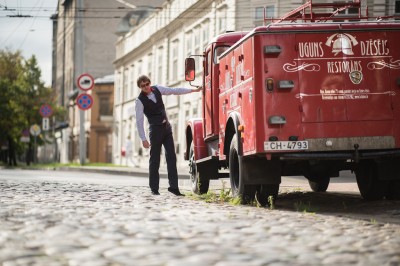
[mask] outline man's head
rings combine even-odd
[[[151,86],[150,88],[151,83],[150,79],[145,75],[141,75],[137,80],[137,86],[146,94],[151,92]]]

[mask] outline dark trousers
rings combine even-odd
[[[164,146],[167,165],[168,174],[169,186],[174,189],[178,189],[178,177],[176,163],[176,156],[172,131],[170,124],[167,122],[163,125],[151,125],[149,133],[151,147],[150,145],[149,173],[149,185],[151,189],[155,190],[159,190],[159,171],[160,161],[161,147]]]

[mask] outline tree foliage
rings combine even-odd
[[[8,147],[8,155],[10,158],[9,164],[15,164],[15,156],[22,153],[27,147],[20,140],[23,130],[29,129],[31,125],[36,124],[41,125],[42,118],[39,112],[40,106],[45,103],[50,105],[53,110],[53,115],[62,117],[64,113],[63,109],[56,104],[54,91],[50,88],[45,86],[41,79],[41,72],[36,58],[34,55],[27,60],[22,56],[20,51],[13,52],[9,50],[0,50],[0,144]],[[39,143],[44,140],[39,137]]]

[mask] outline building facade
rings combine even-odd
[[[112,140],[113,118],[113,105],[114,79],[114,75],[109,75],[102,78],[99,78],[94,81],[94,88],[89,92],[93,98],[93,104],[91,108],[90,127],[90,135],[88,147],[89,147],[89,162],[94,163],[112,163]]]
[[[137,77],[142,74],[148,75],[151,79],[153,84],[160,84],[172,87],[190,87],[188,83],[184,81],[184,59],[190,55],[201,55],[205,47],[212,38],[227,31],[247,31],[264,23],[264,11],[267,18],[277,18],[301,5],[307,1],[273,0],[269,1],[255,0],[246,1],[242,0],[170,0],[164,2],[161,8],[154,13],[142,23],[118,39],[116,46],[115,75],[113,152],[113,162],[117,164],[126,164],[125,157],[120,155],[129,140],[133,142],[133,155],[138,164],[147,165],[149,150],[143,149],[136,130],[134,107],[134,102],[140,92],[136,84]],[[185,139],[185,126],[187,119],[195,117],[201,117],[201,94],[193,94],[164,97],[164,101],[173,130],[179,167],[188,164],[183,159],[183,154]],[[371,16],[380,16],[400,14],[400,0],[369,0],[361,2],[364,12],[368,4],[368,11]],[[201,71],[197,71],[197,84],[201,83]],[[201,62],[196,67],[200,70]],[[322,0],[317,2],[328,2]]]
[[[59,0],[56,14],[52,16],[53,22],[53,53],[52,86],[57,93],[59,104],[67,109],[65,121],[69,123],[69,128],[63,130],[62,140],[60,144],[60,161],[64,163],[78,160],[80,156],[80,124],[82,119],[84,126],[84,144],[86,153],[82,156],[88,160],[90,147],[89,139],[91,126],[91,113],[89,109],[82,116],[74,100],[80,92],[76,84],[77,77],[86,72],[96,79],[114,73],[113,61],[115,60],[115,44],[118,38],[117,34],[126,31],[125,27],[120,27],[121,22],[132,9],[133,6],[123,4],[114,0]],[[144,1],[136,1],[136,4],[145,3],[156,6],[162,1],[150,0]]]

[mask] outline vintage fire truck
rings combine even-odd
[[[264,26],[259,26],[249,32],[233,32],[218,36],[206,47],[203,57],[203,117],[189,120],[186,129],[186,146],[185,159],[189,161],[193,193],[204,193],[208,191],[210,180],[229,176],[233,195],[241,198],[243,203],[256,199],[263,206],[272,198],[277,198],[282,176],[303,176],[307,178],[313,191],[326,192],[331,177],[338,177],[341,170],[350,170],[354,172],[361,195],[365,199],[400,199],[400,22],[388,19],[363,16],[360,2],[317,4],[310,1],[278,20]],[[195,79],[195,59],[191,57],[185,61],[185,77],[188,82]],[[359,10],[354,16],[340,16],[345,9]]]

